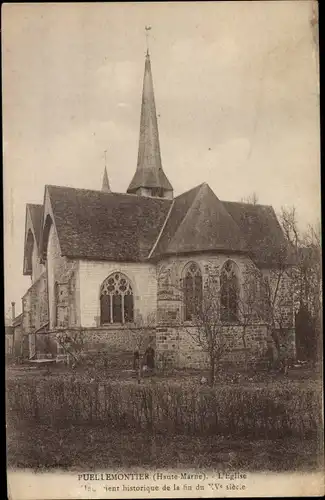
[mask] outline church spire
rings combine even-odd
[[[104,172],[103,176],[102,189],[103,192],[110,193],[111,191],[108,177],[107,170],[107,150],[104,151],[105,165]]]
[[[102,187],[102,191],[108,193],[112,192],[111,191],[109,183],[109,181],[106,166],[105,167],[103,177]]]
[[[156,111],[150,57],[148,47],[145,62],[143,86],[139,142],[137,168],[133,178],[128,188],[127,192],[148,196],[155,196],[172,198],[173,189],[162,168],[157,118]]]

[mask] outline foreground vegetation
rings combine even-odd
[[[235,437],[261,439],[279,439],[288,436],[295,436],[301,439],[308,439],[316,435],[322,424],[321,399],[319,392],[315,387],[298,388],[294,386],[259,388],[254,389],[238,386],[217,387],[213,389],[201,386],[172,386],[166,384],[139,386],[126,382],[98,382],[62,381],[48,379],[36,384],[31,381],[7,382],[7,401],[11,422],[26,420],[31,422],[52,425],[70,425],[75,424],[104,423],[117,430],[149,431],[196,435],[212,434]]]
[[[7,430],[9,467],[70,467],[155,466],[238,467],[254,470],[292,470],[296,468],[318,468],[321,454],[322,403],[319,385],[315,383],[301,384],[288,380],[286,384],[222,384],[214,389],[196,384],[173,384],[165,380],[156,382],[151,378],[141,385],[129,380],[86,380],[74,378],[66,379],[52,376],[36,380],[30,379],[7,379],[7,407],[8,425]]]

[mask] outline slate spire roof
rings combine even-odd
[[[106,166],[105,167],[103,177],[102,187],[102,191],[107,193],[111,192],[108,176]]]
[[[128,193],[135,193],[140,187],[147,188],[160,188],[170,191],[173,189],[162,168],[161,154],[160,149],[158,126],[155,102],[151,65],[149,52],[147,51],[145,63],[140,124],[140,130],[138,154],[137,167],[133,178],[127,190]]]

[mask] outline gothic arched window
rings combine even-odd
[[[238,276],[237,267],[234,262],[229,260],[224,265],[221,271],[220,282],[220,290],[221,312],[221,321],[230,322],[234,322],[238,320],[238,310],[239,288]]]
[[[100,295],[100,320],[101,324],[114,323],[125,323],[132,322],[134,317],[133,291],[130,283],[127,277],[118,272],[111,275],[105,280],[101,286]]]
[[[29,230],[26,242],[25,257],[25,274],[32,275],[33,261],[34,239],[32,232]]]
[[[184,321],[190,321],[195,315],[201,311],[202,307],[202,275],[200,269],[196,263],[191,263],[186,266],[184,274],[183,282],[184,304]]]

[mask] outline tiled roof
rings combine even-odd
[[[247,246],[244,237],[236,223],[208,185],[204,183],[197,187],[183,194],[176,198],[166,225],[156,248],[153,256],[157,256],[165,254],[170,254],[185,253],[207,251],[230,251],[241,252],[247,250]]]
[[[174,199],[172,208],[165,226],[161,235],[153,252],[153,256],[158,256],[164,253],[169,244],[183,220],[186,214],[193,203],[195,198],[196,197],[201,186],[198,186],[178,196]]]
[[[287,247],[285,237],[272,206],[222,201],[224,206],[236,222],[242,232],[245,236],[249,249],[255,261],[259,265],[268,265],[275,263],[283,248]]]
[[[172,200],[131,195],[54,186],[47,186],[61,248],[62,254],[72,258],[82,258],[92,260],[138,261],[147,260],[148,256],[158,259],[166,255],[211,251],[240,252],[250,253],[258,265],[268,265],[273,262],[275,253],[286,244],[281,227],[271,206],[220,201],[207,184],[202,184]]]
[[[166,199],[142,197],[128,194],[106,193],[99,191],[52,186],[47,186],[61,249],[63,255],[70,257],[98,260],[139,261],[146,259],[160,232],[172,202]]]

